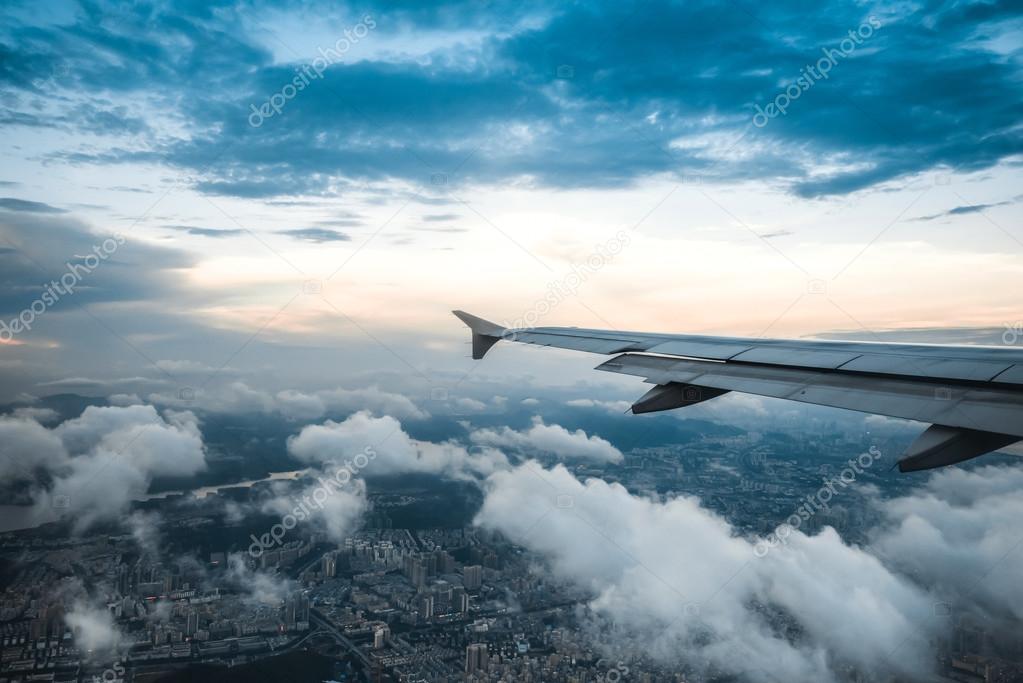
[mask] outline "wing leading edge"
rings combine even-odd
[[[912,444],[898,465],[902,472],[930,469],[963,461],[1023,440],[1023,350],[977,346],[947,346],[838,341],[756,339],[694,335],[674,335],[573,328],[542,327],[523,329],[506,328],[461,311],[453,311],[472,331],[473,359],[481,359],[499,340],[503,340],[617,356],[596,367],[600,370],[638,376],[655,385],[631,407],[634,414],[684,407],[734,391],[926,422],[932,425]]]

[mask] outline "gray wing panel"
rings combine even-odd
[[[765,364],[827,369],[835,369],[861,356],[856,352],[759,346],[730,358],[735,361]]]
[[[607,354],[625,351],[639,351],[688,358],[831,370],[842,372],[927,378],[935,380],[985,382],[993,380],[1013,384],[1023,384],[1023,350],[1010,348],[975,347],[949,347],[922,345],[814,340],[749,339],[700,335],[670,335],[573,328],[543,327],[510,332],[515,340]]]
[[[1023,406],[1023,394],[1006,390],[958,386],[945,387],[931,383],[899,378],[867,378],[855,375],[807,369],[716,362],[679,360],[631,354],[624,354],[602,364],[597,369],[645,377],[659,384],[671,381],[785,399],[970,429],[1023,436],[1023,422],[1019,419]]]
[[[530,332],[516,332],[507,338],[515,341],[546,346],[551,346],[573,350],[604,354],[610,354],[637,349],[634,341],[629,340],[587,337]]]
[[[657,343],[645,349],[649,352],[658,354],[717,360],[727,360],[752,349],[752,345],[729,343],[676,340]]]
[[[485,338],[473,354],[479,357],[498,339],[605,354],[633,351],[644,351],[664,356],[723,361],[734,364],[830,371],[855,377],[865,375],[928,379],[934,382],[966,382],[1023,385],[1023,349],[979,346],[948,346],[844,341],[760,339],[698,335],[677,335],[578,328],[548,327],[509,329],[457,310],[456,314],[473,330],[473,334]]]
[[[1023,385],[1023,364],[1016,364],[998,375],[991,381],[1002,383]]]
[[[984,382],[988,381],[1010,368],[1011,363],[1005,362],[922,357],[918,356],[875,354],[863,354],[840,366],[840,370],[849,371],[924,377],[943,379]]]

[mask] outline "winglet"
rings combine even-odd
[[[472,359],[482,359],[492,346],[502,338],[507,329],[496,324],[460,310],[453,310],[453,314],[465,323],[472,330]]]

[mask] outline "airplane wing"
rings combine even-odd
[[[930,427],[913,443],[898,464],[901,472],[924,470],[964,461],[1023,440],[1023,350],[980,346],[953,346],[842,341],[786,340],[646,333],[595,329],[547,327],[509,329],[461,311],[453,311],[472,331],[472,358],[481,359],[493,345],[502,340],[616,356],[596,367],[600,370],[638,376],[654,386],[631,406],[634,414],[686,407],[732,391],[779,398],[931,423]]]

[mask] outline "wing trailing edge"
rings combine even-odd
[[[734,391],[931,423],[897,463],[901,472],[918,471],[955,464],[1023,441],[1023,350],[990,347],[922,345],[843,341],[757,339],[548,327],[510,329],[461,311],[453,311],[472,331],[473,359],[481,359],[499,340],[505,340],[617,356],[597,366],[599,370],[639,376],[655,386],[633,404],[631,411],[638,414],[685,407]]]

